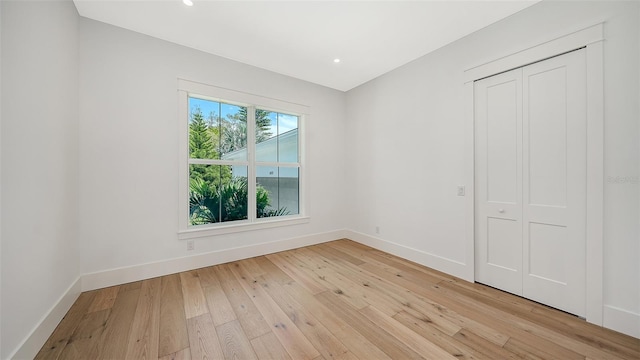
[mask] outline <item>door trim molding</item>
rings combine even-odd
[[[466,83],[475,81],[490,76],[517,68],[552,57],[574,50],[604,41],[604,34],[603,23],[592,26],[555,39],[501,57],[483,64],[476,65],[464,71],[464,82]]]
[[[601,23],[514,53],[506,55],[489,62],[472,67],[464,71],[465,113],[465,174],[467,194],[465,207],[466,211],[466,269],[464,278],[469,281],[475,280],[475,194],[474,91],[473,82],[480,79],[536,62],[580,48],[586,48],[587,96],[587,156],[586,245],[586,276],[587,280],[586,295],[586,321],[601,326],[603,325],[603,228],[604,180],[604,83],[603,71],[604,37],[604,24]]]

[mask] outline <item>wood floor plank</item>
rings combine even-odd
[[[203,292],[198,275],[198,271],[181,272],[180,275],[185,313],[186,318],[189,319],[209,312],[206,299]]]
[[[338,241],[335,243],[341,245],[346,245],[347,250],[352,247],[359,248],[367,253],[368,257],[373,258],[377,261],[383,262],[393,267],[400,265],[405,266],[399,270],[403,271],[406,266],[426,275],[426,279],[436,278],[441,280],[454,279],[456,278],[454,276],[429,268],[407,259],[399,257],[383,251],[346,239]]]
[[[307,247],[311,250],[317,251],[321,251],[325,253],[325,257],[336,259],[334,258],[339,258],[352,264],[356,266],[366,263],[362,259],[354,257],[350,255],[343,252],[337,250],[325,244],[319,244],[313,246]]]
[[[502,316],[502,314],[492,314],[475,308],[469,309],[467,313],[463,310],[459,310],[461,314],[474,318],[474,320],[484,324],[491,324],[492,328],[500,333],[507,334],[511,337],[507,342],[511,341],[511,346],[508,346],[507,343],[503,344],[504,348],[510,347],[517,351],[518,348],[514,346],[535,348],[540,349],[544,349],[563,359],[573,359],[575,360],[584,359],[584,355],[574,352],[546,339],[541,338],[529,332],[513,326],[497,319],[496,316]],[[531,353],[532,357],[535,354]]]
[[[232,272],[226,266],[218,265],[214,269],[219,280],[222,288],[232,307],[238,320],[245,332],[248,338],[252,339],[271,332],[271,327],[266,323],[264,318],[244,290]]]
[[[162,277],[161,284],[160,320],[159,329],[159,348],[158,353],[159,357],[170,355],[178,352],[188,347],[189,345],[184,304],[182,293],[180,276],[176,274]]]
[[[265,256],[261,256],[256,258],[255,257],[256,262],[262,270],[264,275],[270,279],[275,281],[282,285],[288,284],[294,281],[293,279],[278,267]]]
[[[625,359],[625,356],[617,356],[602,350],[602,349],[593,347],[570,338],[562,334],[555,332],[533,323],[521,323],[517,325],[519,329],[526,331],[550,342],[591,359],[597,359],[618,360]],[[626,358],[629,359],[635,359],[633,358]]]
[[[158,359],[160,315],[161,278],[154,278],[141,282],[140,294],[133,319],[125,359]]]
[[[206,272],[207,282],[208,286],[202,288],[203,290],[213,322],[217,326],[233,320],[237,319],[235,312],[221,285],[215,272],[212,268],[208,268]]]
[[[405,274],[405,276],[411,276],[419,278],[421,282],[434,284],[443,280],[443,278],[439,276],[435,276],[431,271],[426,272],[419,268],[412,266],[413,264],[403,259],[401,261],[397,261],[395,257],[389,254],[379,253],[370,248],[354,248],[353,244],[339,241],[330,243],[329,242],[328,246],[352,256],[364,259],[365,263],[374,264],[388,268],[392,272],[397,273],[399,272]]]
[[[265,280],[263,275],[256,279],[259,284],[306,337],[313,346],[327,359],[334,359],[349,351],[346,346],[333,334],[314,316],[303,306],[298,303],[278,282]]]
[[[264,269],[261,268],[258,263],[256,259],[257,258],[248,258],[250,259],[245,259],[237,263],[241,263],[244,268],[245,270],[246,268],[247,273],[251,274],[256,277],[264,275]]]
[[[451,336],[442,332],[437,328],[432,326],[432,323],[423,320],[403,311],[395,315],[394,318],[405,326],[421,336],[426,340],[438,346],[458,359],[467,359],[467,360],[483,358],[483,356],[472,348],[469,347],[459,342]]]
[[[522,314],[517,315],[540,324],[591,346],[596,347],[617,356],[640,359],[640,340],[602,327],[596,327],[584,321],[576,321],[576,317],[558,310],[536,304],[530,313]]]
[[[323,284],[319,283],[316,278],[309,277],[306,273],[290,263],[280,255],[283,253],[278,253],[276,254],[272,254],[266,255],[267,258],[295,281],[296,281],[310,292],[313,294],[317,294],[326,290],[326,288]]]
[[[191,356],[192,359],[222,359],[224,356],[217,335],[214,323],[209,313],[207,313],[187,319],[187,323]]]
[[[269,333],[251,340],[251,344],[256,354],[258,359],[263,360],[272,360],[274,359],[291,360],[290,356],[278,340],[274,333]]]
[[[201,268],[193,270],[197,272],[200,282],[202,288],[219,285],[219,281],[212,266]]]
[[[323,304],[304,288],[294,282],[283,286],[283,289],[293,297],[298,302],[314,316],[346,346],[351,351],[357,356],[362,359],[391,359],[373,343],[353,328],[347,321],[334,311]]]
[[[79,325],[91,305],[97,292],[94,291],[82,293],[54,331],[42,347],[35,359],[37,360],[44,359],[57,359],[62,352],[69,341],[75,330]]]
[[[257,358],[252,346],[238,320],[233,320],[235,321],[228,322],[217,327],[216,330],[218,337],[225,359],[251,360]]]
[[[393,336],[422,356],[426,358],[441,359],[456,359],[456,358],[438,346],[433,344],[403,325],[399,322],[376,309],[375,307],[370,306],[360,310],[360,313],[364,314],[368,319],[381,328],[388,332]]]
[[[351,278],[358,279],[359,282],[371,289],[396,302],[399,307],[399,311],[407,310],[407,308],[411,308],[414,304],[418,304],[422,302],[421,298],[407,289],[395,283],[396,277],[398,277],[397,271],[388,272],[385,265],[377,262],[362,264],[364,266],[355,266],[347,262],[341,261],[338,258],[333,260],[340,262],[339,266],[334,265],[334,267]],[[367,271],[367,265],[382,271],[387,271],[388,276],[384,278],[377,275],[375,271]],[[460,328],[449,323],[442,326],[446,327],[450,327],[451,334],[457,332]],[[322,249],[314,248],[313,251],[317,252],[321,257],[326,254]],[[383,310],[380,306],[380,304],[374,303],[374,307]],[[421,281],[422,285],[425,284]]]
[[[504,345],[509,337],[507,334],[502,333],[483,323],[479,322],[468,316],[461,315],[456,311],[463,311],[472,312],[476,310],[467,308],[457,303],[455,298],[448,297],[444,296],[428,286],[424,286],[393,275],[382,270],[377,266],[372,266],[364,263],[361,267],[389,281],[394,281],[399,285],[422,297],[426,303],[435,310],[426,318],[432,321],[441,317],[461,328],[468,328],[473,330],[489,341],[499,346]],[[424,308],[423,312],[428,312]]]
[[[500,307],[511,312],[531,312],[537,303],[530,300],[513,295],[482,284],[472,283],[459,279],[449,279],[441,282],[438,285],[446,288],[460,290],[469,290],[467,294],[472,293],[476,299],[492,299],[491,305],[494,306],[498,305]]]
[[[518,316],[519,311],[512,308],[505,310],[503,303],[496,303],[492,306],[483,301],[474,301],[479,298],[474,294],[469,294],[464,291],[450,292],[444,281],[431,288],[439,294],[432,294],[433,297],[437,297],[441,294],[449,294],[449,299],[452,299],[451,304],[458,304],[460,313],[466,313],[468,317],[476,317],[482,323],[491,323],[493,328],[504,333],[509,330],[512,336],[518,336],[520,340],[524,340],[528,336],[533,335],[545,341],[548,347],[556,347],[565,349],[581,355],[595,358],[616,359],[624,358],[626,356],[614,354],[599,347],[590,346],[584,342],[574,339],[560,331],[546,327],[542,324],[532,321],[525,316]],[[579,320],[574,317],[574,321]],[[480,332],[476,330],[476,335]]]
[[[544,351],[544,348],[535,347],[514,338],[510,338],[507,342],[503,347],[504,349],[509,351],[524,359],[533,360],[538,360],[551,359],[554,357]],[[584,359],[583,355],[580,359]]]
[[[366,289],[361,288],[359,284],[347,278],[338,272],[328,268],[326,265],[311,261],[305,256],[294,251],[290,251],[288,255],[283,255],[287,260],[312,276],[316,277],[322,281],[326,289],[340,295],[340,299],[346,302],[357,309],[363,308],[369,305],[367,298]]]
[[[334,359],[339,360],[359,360],[359,358],[352,353],[351,352],[347,352]]]
[[[292,358],[297,359],[307,359],[311,360],[319,355],[319,353],[299,329],[274,301],[262,288],[258,283],[249,273],[240,262],[227,265],[236,276],[241,285],[244,289],[269,325],[271,325],[271,330]]]
[[[476,324],[472,320],[466,321],[462,321],[462,317],[448,309],[444,304],[450,305],[448,299],[439,298],[440,302],[437,302],[425,295],[426,289],[424,284],[417,284],[408,280],[403,277],[399,277],[387,271],[377,264],[366,263],[359,267],[361,269],[385,281],[382,286],[387,286],[394,295],[400,299],[405,306],[403,310],[411,313],[415,316],[431,323],[445,333],[452,335],[458,331],[464,326],[482,326]],[[486,328],[483,334],[490,340],[500,345],[504,344],[509,337]]]
[[[90,312],[99,311],[109,309],[113,306],[119,291],[120,286],[114,286],[106,288],[97,290],[96,294],[92,303],[88,310]]]
[[[604,327],[596,326],[585,321],[576,320],[576,316],[570,314],[535,302],[535,304],[531,312],[535,316],[531,318],[547,324],[551,327],[556,327],[565,326],[564,331],[580,334],[591,334],[598,337],[605,338],[613,344],[613,346],[619,345],[634,351],[640,352],[640,339],[629,336]]]
[[[380,289],[372,289],[372,282],[358,271],[353,271],[349,268],[349,264],[342,262],[336,263],[326,258],[319,253],[311,250],[302,248],[292,251],[296,257],[309,266],[315,268],[317,272],[322,272],[324,279],[331,283],[346,294],[346,297],[356,297],[360,303],[350,302],[354,307],[361,308],[365,307],[369,305],[373,305],[387,314],[392,316],[403,309],[402,301],[397,301]]]
[[[461,329],[458,333],[454,335],[455,339],[468,346],[475,349],[486,356],[490,359],[519,359],[519,356],[489,341],[466,329]]]
[[[401,311],[409,311],[431,321],[444,332],[452,335],[459,331],[460,327],[447,319],[443,316],[427,302],[424,302],[422,298],[402,287],[397,285],[390,281],[383,279],[364,269],[360,266],[356,266],[342,260],[333,258],[333,262],[329,259],[324,257],[322,250],[314,249],[313,251],[309,251],[310,255],[314,254],[331,267],[362,285],[365,290],[366,301],[371,305],[382,311],[388,315],[392,316]]]
[[[140,294],[140,289],[119,293],[112,307],[99,341],[99,345],[95,348],[97,352],[90,353],[89,358],[116,359],[125,359],[128,343],[130,330],[132,326],[131,320],[134,316]]]
[[[132,282],[120,285],[119,292],[134,290],[140,289],[142,285],[142,281],[134,281],[136,282]]]
[[[436,290],[438,293],[460,298],[459,302],[471,306],[482,306],[483,308],[498,309],[503,313],[514,315],[520,314],[525,315],[529,315],[533,307],[533,303],[529,300],[521,299],[510,301],[504,301],[494,296],[476,291],[471,288],[446,281],[443,281],[427,289],[428,290]],[[526,302],[528,306],[524,306]],[[460,295],[465,295],[461,297]]]
[[[355,309],[346,304],[343,304],[335,293],[325,292],[314,296],[327,307],[332,309],[351,326],[371,342],[375,344],[392,359],[421,359],[422,357],[403,343],[368,319]]]
[[[59,359],[68,359],[72,360],[79,359],[86,359],[92,353],[97,353],[97,349],[99,345],[99,341],[102,337],[111,309],[87,313],[74,331],[67,345],[59,355]]]
[[[159,358],[159,360],[191,360],[191,357],[190,348],[187,347],[176,352]]]

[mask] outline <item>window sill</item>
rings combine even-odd
[[[299,216],[290,218],[265,221],[257,221],[252,223],[244,222],[236,224],[224,224],[179,231],[178,234],[178,239],[182,240],[220,235],[265,229],[279,227],[296,225],[310,223],[310,217],[306,216]]]

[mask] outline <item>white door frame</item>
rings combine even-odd
[[[588,279],[586,291],[586,321],[603,326],[603,211],[604,189],[604,96],[603,61],[604,24],[601,23],[567,35],[468,69],[464,72],[466,107],[465,120],[465,145],[466,215],[466,279],[474,282],[475,274],[475,187],[474,101],[474,81],[562,54],[580,48],[586,48],[587,96],[587,155],[586,250],[586,278]]]

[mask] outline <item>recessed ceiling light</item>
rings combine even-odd
[[[332,61],[335,63],[339,63],[341,60],[338,58],[336,58]]]
[[[183,3],[188,6],[193,6],[193,1],[191,0],[183,0]]]

